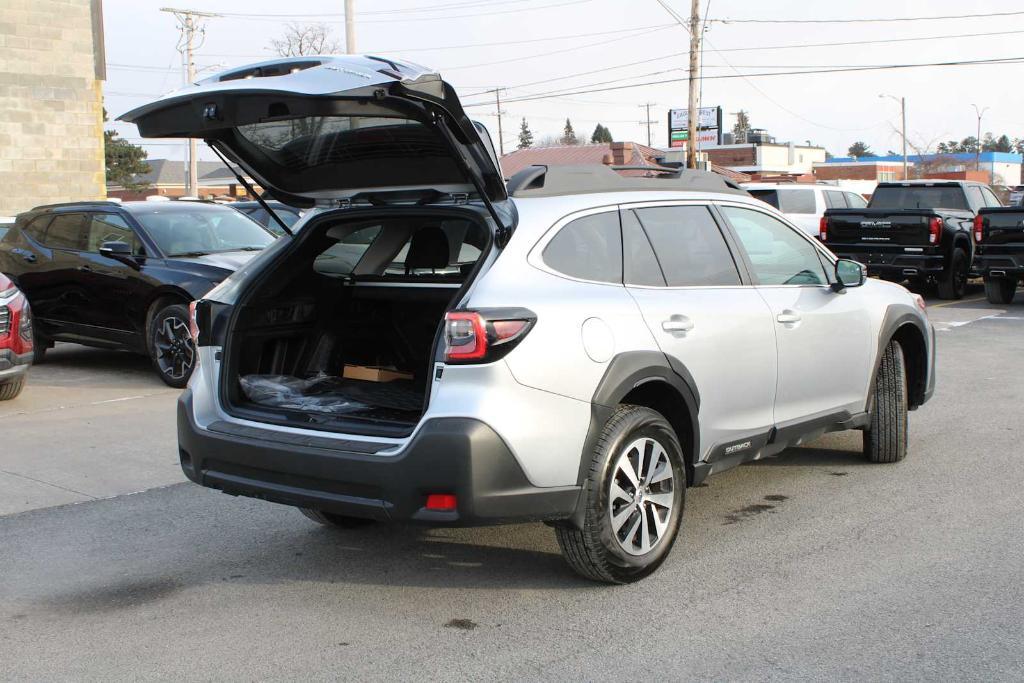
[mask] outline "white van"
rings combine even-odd
[[[827,208],[863,208],[867,206],[866,200],[857,193],[830,185],[786,183],[746,183],[742,186],[754,197],[763,201],[778,209],[808,234],[817,237],[821,218]]]

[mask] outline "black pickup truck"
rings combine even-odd
[[[1008,304],[1012,302],[1019,282],[1024,278],[1024,206],[982,208],[974,220],[974,240],[976,244],[975,268],[984,279],[987,300],[991,303]]]
[[[962,299],[971,269],[975,251],[972,230],[975,216],[981,208],[1002,206],[995,194],[984,184],[967,181],[921,180],[879,183],[866,209],[827,209],[820,222],[820,238],[838,256],[855,260],[866,265],[870,274],[897,282],[908,280],[918,286],[936,281],[939,297],[945,299]]]

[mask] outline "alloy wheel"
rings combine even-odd
[[[675,497],[675,479],[672,464],[663,446],[651,437],[642,437],[631,442],[623,449],[615,463],[609,487],[608,510],[612,533],[622,550],[631,555],[644,555],[656,547],[664,538],[672,516]]]
[[[156,361],[161,372],[171,379],[180,380],[189,374],[194,364],[196,351],[189,333],[188,324],[176,316],[167,316],[162,322],[155,335],[154,344],[156,352]]]

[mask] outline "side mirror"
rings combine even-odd
[[[132,257],[132,247],[127,243],[119,241],[108,241],[101,244],[99,251],[100,255],[117,260]]]
[[[99,249],[99,254],[104,257],[112,259],[123,263],[137,270],[142,268],[132,252],[132,247],[127,243],[119,241],[110,241],[102,243]]]
[[[836,282],[832,285],[833,290],[838,292],[846,288],[857,287],[862,286],[866,279],[866,270],[864,266],[858,262],[848,259],[838,259],[835,266],[835,278]]]

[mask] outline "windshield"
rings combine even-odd
[[[878,187],[874,193],[869,204],[869,208],[892,209],[926,209],[941,208],[959,210],[968,210],[966,195],[961,187],[956,185],[947,186],[890,186]]]
[[[141,212],[134,215],[167,257],[200,255],[219,252],[260,250],[274,241],[275,237],[252,219],[233,209],[226,207],[215,210],[211,206],[186,208],[178,207]]]

